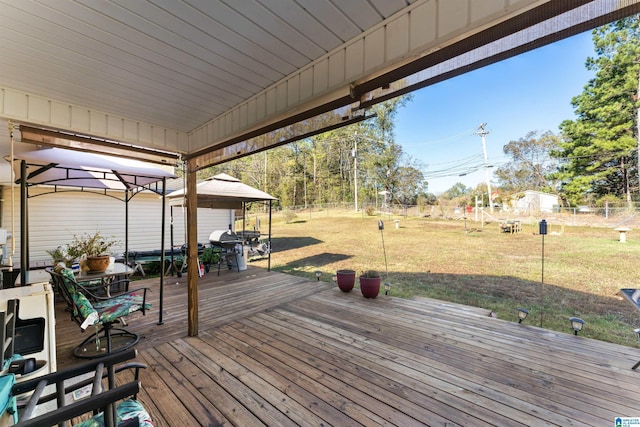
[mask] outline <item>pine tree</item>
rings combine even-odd
[[[573,98],[572,103],[577,119],[564,121],[560,126],[563,140],[558,151],[554,155],[564,160],[563,166],[556,175],[562,183],[562,189],[569,201],[575,204],[609,195],[623,198],[630,204],[633,198],[638,199],[639,182],[638,177],[638,153],[640,149],[638,137],[638,95],[640,80],[640,16],[633,16],[593,30],[592,34],[596,56],[587,59],[586,68],[595,72],[595,77],[589,81],[581,94]]]

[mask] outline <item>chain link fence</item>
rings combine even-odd
[[[442,204],[436,205],[413,206],[409,205],[364,203],[360,204],[356,210],[355,203],[332,203],[280,208],[274,208],[274,215],[283,215],[292,218],[309,218],[345,216],[378,217],[392,219],[416,217],[451,220],[467,220],[488,223],[519,220],[525,223],[536,223],[542,219],[546,219],[548,223],[576,226],[640,228],[640,208],[586,207],[564,207],[554,206],[551,210],[543,211],[532,209],[522,209],[494,207],[493,212],[488,207],[480,208]]]

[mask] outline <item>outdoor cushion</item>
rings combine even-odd
[[[74,307],[74,316],[78,316],[79,313],[84,321],[80,326],[83,331],[90,325],[96,324],[99,319],[98,313],[94,308],[91,302],[81,293],[76,291],[75,285],[75,280],[72,270],[66,267],[65,263],[59,263],[54,267],[54,271],[62,275],[64,284],[73,299]]]
[[[83,331],[90,325],[98,323],[100,317],[98,313],[89,300],[82,294],[78,292],[76,292],[71,295],[73,295],[75,315],[79,312],[84,320],[80,326]]]
[[[92,302],[82,293],[77,290],[75,278],[72,270],[66,267],[62,262],[55,266],[55,271],[62,275],[65,285],[72,296],[76,310],[75,315],[79,312],[84,320],[81,327],[84,331],[89,325],[114,322],[119,318],[141,309],[144,301],[144,290],[139,290],[102,300]],[[151,303],[146,303],[143,310],[147,310],[151,308]]]
[[[13,416],[13,422],[16,423],[18,422],[18,413],[16,403],[16,397],[11,395],[11,390],[15,382],[15,374],[6,374],[0,376],[0,419],[6,410]]]
[[[117,405],[117,425],[137,417],[139,422],[139,427],[154,427],[151,418],[142,405],[137,401],[132,399],[128,399]],[[104,427],[104,412],[97,415],[74,426],[75,427]]]
[[[139,310],[143,303],[144,295],[144,291],[140,290],[110,298],[107,300],[94,302],[93,306],[99,314],[99,320],[101,323],[108,322],[113,322],[117,319]],[[147,310],[151,308],[150,304],[146,302],[144,309]]]

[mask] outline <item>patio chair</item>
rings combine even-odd
[[[139,311],[144,315],[152,306],[145,301],[148,288],[142,288],[125,292],[112,297],[101,297],[77,283],[72,270],[60,263],[54,269],[48,268],[47,270],[51,276],[57,290],[65,301],[72,318],[78,324],[83,332],[91,325],[95,326],[96,332],[81,343],[74,351],[75,356],[81,358],[93,358],[129,349],[139,341],[139,336],[122,328],[115,328],[114,324],[119,323],[124,324],[124,318],[130,314]]]
[[[150,416],[141,403],[136,400],[140,388],[139,371],[147,366],[136,362],[123,363],[135,358],[137,354],[135,350],[110,355],[63,370],[12,385],[12,396],[22,402],[23,409],[19,415],[18,427],[64,425],[80,417],[85,418],[75,427],[95,427],[99,426],[116,427],[132,426],[151,427],[152,423]],[[125,370],[133,370],[133,380],[116,387],[116,374]],[[57,404],[53,409],[46,410],[54,406],[50,403],[42,406],[37,410],[45,413],[35,416],[36,407],[55,400]],[[89,413],[91,418],[86,418]],[[50,386],[55,388],[51,391]]]

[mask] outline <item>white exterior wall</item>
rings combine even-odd
[[[112,252],[117,253],[124,251],[125,237],[125,203],[112,197],[84,192],[73,191],[48,194],[30,198],[28,203],[29,217],[30,261],[51,261],[46,251],[67,243],[72,239],[74,234],[93,233],[100,231],[103,236],[113,236],[121,242]],[[161,197],[150,192],[136,194],[129,202],[129,250],[153,250],[160,249],[162,212]],[[208,243],[209,234],[215,229],[227,229],[229,224],[233,222],[233,211],[228,209],[210,209],[198,208],[198,242]],[[11,187],[3,187],[0,227],[12,231],[11,204]],[[19,187],[15,187],[15,230],[14,235],[15,247],[14,264],[20,262],[20,206]],[[184,215],[181,207],[174,207],[174,245],[182,245],[185,241]],[[167,202],[165,230],[166,248],[170,247],[170,208]],[[30,188],[30,195],[46,192],[48,188]],[[8,240],[7,251],[11,255],[11,241]],[[119,197],[123,193],[113,193]]]
[[[553,206],[558,204],[558,196],[551,194],[528,190],[524,192],[524,197],[518,200],[516,204],[516,208],[524,212],[553,212]]]

